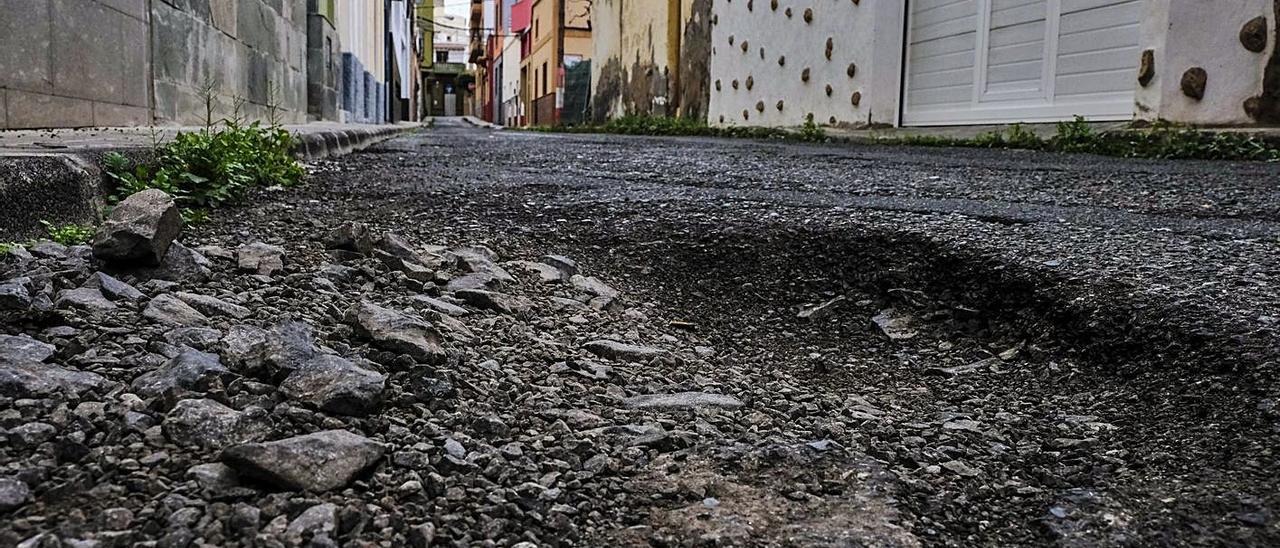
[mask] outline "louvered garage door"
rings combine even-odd
[[[1092,120],[1122,120],[1132,118],[1137,67],[1140,59],[1139,30],[1143,0],[910,0],[910,7],[903,117],[904,125],[948,125],[1016,122],[1052,122],[1081,115]]]

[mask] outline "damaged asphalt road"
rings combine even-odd
[[[1278,319],[1280,165],[1146,161],[1020,152],[489,131],[439,119],[435,127],[335,161],[316,163],[306,187],[265,191],[182,235],[184,245],[211,255],[211,280],[177,287],[132,279],[157,303],[166,291],[218,295],[237,319],[211,316],[207,337],[215,354],[231,333],[260,328],[288,341],[282,320],[303,322],[320,347],[385,378],[385,395],[354,412],[301,403],[272,376],[230,366],[225,392],[209,391],[200,404],[133,398],[130,420],[155,426],[137,431],[100,422],[41,418],[42,430],[77,440],[77,461],[39,437],[0,451],[0,459],[28,489],[0,539],[73,538],[274,544],[603,545],[916,546],[1275,545],[1280,542]],[[206,408],[260,422],[255,439],[222,460],[234,467],[278,441],[318,436],[362,447],[359,463],[321,492],[245,481],[213,489],[203,479],[218,458],[183,447],[183,414]],[[5,327],[59,347],[50,360],[126,384],[138,373],[122,366],[177,336],[121,305],[96,325],[68,312],[67,329],[44,317]],[[366,301],[394,310],[417,309],[438,332],[430,356],[365,341],[375,333],[348,312]],[[349,220],[399,235],[395,249],[451,258],[425,272],[385,258],[332,251],[326,235]],[[259,240],[281,253],[283,266],[271,275],[239,276],[226,251]],[[11,440],[50,407],[42,402],[0,416]],[[513,274],[487,288],[466,287],[477,272]],[[425,327],[380,309],[368,309],[402,326]],[[133,537],[101,533],[126,525]]]

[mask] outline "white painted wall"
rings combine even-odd
[[[796,126],[803,124],[808,113],[812,113],[816,123],[860,126],[896,123],[901,61],[903,3],[883,1],[779,0],[775,10],[769,0],[714,0],[713,10],[710,108],[708,122],[714,125]],[[834,46],[829,60],[825,54],[828,38]],[[857,67],[852,79],[846,73],[850,62]],[[806,67],[810,69],[810,81],[804,82],[801,76]],[[811,23],[804,20],[805,9],[813,10]],[[853,105],[853,93],[860,93],[859,105]],[[783,109],[777,109],[778,100],[783,100]],[[779,57],[785,57],[785,64],[779,65]],[[751,90],[747,86],[748,77],[752,80]],[[744,41],[748,44],[746,51],[741,48]],[[763,113],[756,107],[762,101]]]
[[[1156,78],[1146,87],[1137,86],[1136,118],[1149,120],[1162,119],[1194,124],[1219,125],[1234,125],[1255,123],[1243,108],[1244,101],[1262,92],[1262,76],[1267,60],[1275,48],[1273,0],[1216,0],[1201,2],[1181,0],[1149,0],[1142,32],[1143,48],[1154,50]],[[1267,49],[1260,53],[1250,52],[1241,45],[1238,34],[1245,23],[1258,16],[1266,16],[1269,24]],[[1183,72],[1193,67],[1206,69],[1208,80],[1204,99],[1198,101],[1188,97],[1180,90]]]

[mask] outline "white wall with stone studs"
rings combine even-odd
[[[901,60],[902,3],[884,0],[714,0],[712,11],[712,52],[710,68],[711,89],[708,122],[713,125],[770,126],[800,126],[811,112],[816,123],[858,126],[895,123],[897,115],[897,91]]]
[[[1142,29],[1142,48],[1151,51],[1154,64],[1153,78],[1145,85],[1138,84],[1136,96],[1136,118],[1149,120],[1162,119],[1194,124],[1231,125],[1257,123],[1246,111],[1245,102],[1262,92],[1264,70],[1274,49],[1274,0],[1214,0],[1210,2],[1192,2],[1173,0],[1151,0],[1147,2]],[[1260,17],[1266,20],[1266,47],[1261,51],[1251,51],[1242,45],[1241,30],[1250,21]],[[1181,88],[1185,72],[1197,68],[1204,70],[1207,77],[1202,98],[1189,97]]]

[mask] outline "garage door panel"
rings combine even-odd
[[[1077,114],[1103,119],[1121,119],[1132,116],[1135,66],[1139,57],[1138,40],[1143,0],[975,0],[971,2],[911,1],[903,123],[913,125],[1061,120]]]

